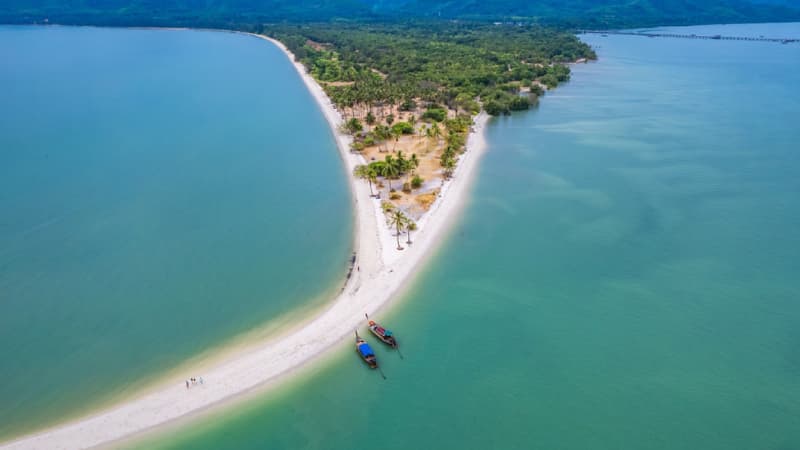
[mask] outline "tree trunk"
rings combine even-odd
[[[396,238],[397,236],[397,248],[398,250],[402,250],[403,249],[400,244],[399,238],[400,234],[400,227],[399,222],[396,227],[397,233]]]

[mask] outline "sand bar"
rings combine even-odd
[[[265,385],[279,381],[281,377],[311,361],[344,339],[350,339],[354,329],[363,326],[365,313],[374,314],[398,293],[411,279],[426,258],[442,241],[464,203],[480,157],[486,148],[483,133],[488,116],[481,112],[467,141],[467,151],[461,157],[453,178],[444,184],[440,196],[418,223],[419,229],[413,234],[414,244],[398,252],[392,231],[386,226],[379,200],[371,199],[368,184],[349,175],[355,210],[355,249],[357,256],[356,267],[341,293],[318,316],[309,318],[303,326],[283,335],[247,347],[226,358],[220,363],[203,371],[203,384],[187,389],[182,379],[89,416],[5,443],[0,449],[82,449],[110,443],[150,430],[231,400]],[[346,169],[350,175],[354,167],[364,162],[362,156],[349,152],[350,137],[337,132],[341,117],[321,88],[281,43],[263,36],[251,35],[270,41],[284,51],[319,105],[331,128]],[[352,363],[361,364],[355,356]]]

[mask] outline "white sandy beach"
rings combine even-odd
[[[476,119],[475,130],[468,138],[467,150],[460,160],[453,179],[445,183],[440,196],[418,223],[419,229],[413,235],[414,243],[401,252],[395,248],[395,240],[380,209],[380,201],[371,198],[367,183],[349,176],[355,207],[355,238],[356,265],[361,270],[354,270],[343,291],[317,316],[309,318],[302,327],[236,352],[217,365],[203,371],[204,384],[187,389],[183,378],[175,379],[173,383],[90,416],[0,445],[0,449],[81,449],[111,443],[215,406],[270,383],[274,385],[285,375],[311,361],[344,339],[351,339],[354,329],[364,326],[364,313],[373,315],[384,306],[412,279],[426,258],[445,238],[464,203],[476,172],[477,164],[486,147],[483,133],[488,117],[482,112]],[[351,174],[354,167],[363,163],[362,157],[349,151],[350,138],[337,130],[342,119],[321,88],[281,43],[263,36],[251,35],[270,41],[285,52],[319,105],[331,127],[347,172]],[[362,364],[354,355],[353,364]]]

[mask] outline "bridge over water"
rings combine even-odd
[[[719,40],[752,41],[769,42],[773,42],[785,44],[800,42],[799,38],[770,38],[761,36],[757,37],[743,36],[706,35],[674,33],[654,32],[619,31],[597,30],[580,30],[579,33],[609,35],[623,35],[640,36],[654,38],[658,37],[675,38],[696,39]]]

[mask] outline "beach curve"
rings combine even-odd
[[[364,162],[361,156],[350,151],[350,137],[338,131],[342,118],[320,86],[282,43],[265,36],[248,33],[240,33],[269,41],[283,51],[320,107],[330,127],[348,175],[355,209],[354,227],[356,260],[353,272],[341,292],[322,313],[308,320],[303,326],[288,333],[245,348],[203,372],[204,384],[198,389],[186,389],[182,378],[169,385],[83,418],[1,444],[0,449],[70,449],[87,448],[112,443],[175,421],[223,403],[271,382],[279,381],[283,376],[315,359],[350,335],[354,329],[363,324],[364,313],[375,314],[391,300],[418,271],[425,259],[443,240],[465,202],[480,157],[486,149],[483,133],[489,117],[484,113],[478,115],[467,142],[467,150],[461,157],[453,178],[443,185],[440,195],[419,222],[414,243],[402,251],[396,250],[391,229],[386,225],[380,202],[371,197],[367,183],[352,176],[353,167]]]

